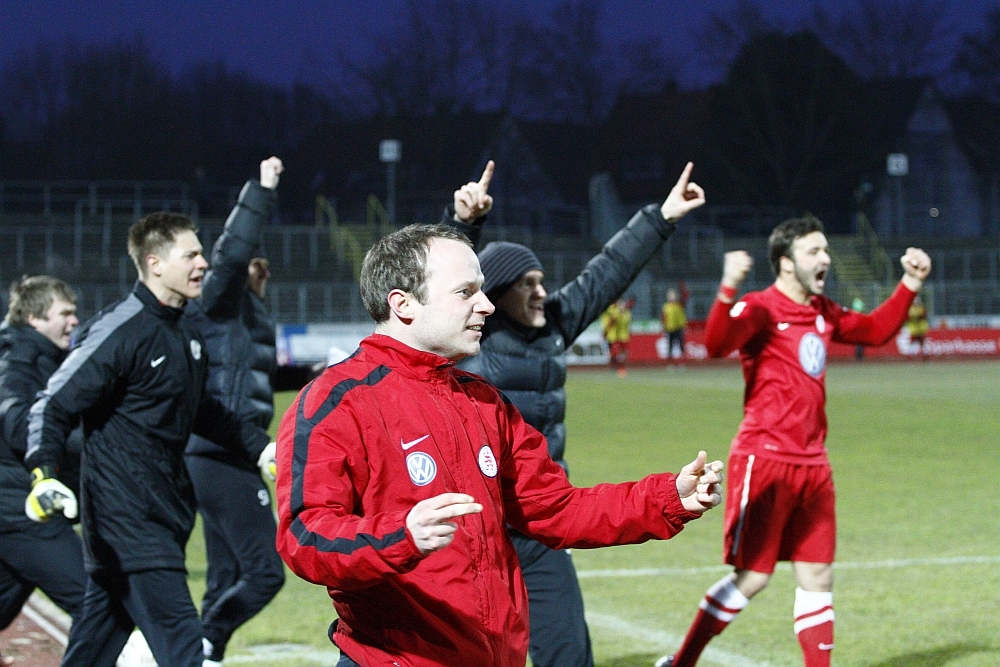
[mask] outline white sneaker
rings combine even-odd
[[[654,667],[673,667],[674,655],[665,655],[660,658],[654,663]]]
[[[131,634],[117,661],[117,667],[157,667],[157,664],[146,641],[140,631],[136,629]]]

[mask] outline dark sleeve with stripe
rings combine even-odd
[[[404,526],[410,508],[391,509],[364,506],[363,499],[369,480],[366,447],[380,446],[375,442],[365,443],[364,417],[359,408],[348,405],[350,393],[362,386],[377,384],[389,371],[378,367],[361,379],[345,378],[330,388],[319,388],[315,382],[302,391],[283,419],[278,432],[278,462],[277,495],[279,515],[277,546],[282,558],[297,575],[311,582],[342,590],[359,590],[379,584],[389,577],[412,570],[423,559]]]
[[[87,330],[86,336],[50,378],[45,389],[31,408],[28,429],[28,450],[24,461],[29,470],[44,465],[57,467],[69,435],[78,422],[78,417],[114,392],[117,386],[127,378],[133,355],[126,350],[126,341],[134,336],[123,330],[131,318],[143,309],[141,303],[133,294]]]
[[[248,275],[247,271],[250,260],[255,256],[262,240],[263,229],[276,205],[277,197],[275,191],[262,187],[255,179],[246,183],[225,225],[224,231],[213,246],[211,257],[211,269],[205,277],[201,299],[202,306],[208,315],[214,318],[236,318],[239,314],[240,297],[246,285]]]

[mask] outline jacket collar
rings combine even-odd
[[[374,333],[361,341],[360,345],[369,359],[407,376],[426,381],[442,381],[448,378],[455,362],[435,354],[414,349],[387,335]]]
[[[40,357],[51,358],[57,365],[66,356],[66,352],[61,349],[54,343],[32,327],[24,324],[24,326],[5,326],[0,333],[0,350],[8,348],[19,358],[33,363]]]
[[[175,308],[161,303],[146,285],[140,281],[137,281],[133,289],[133,294],[152,312],[159,317],[170,322],[175,322],[184,314],[184,308]]]

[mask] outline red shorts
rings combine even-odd
[[[726,476],[729,482],[726,501],[724,538],[725,562],[739,569],[772,574],[777,561],[833,563],[836,543],[835,494],[830,465],[795,465],[753,456],[735,454],[730,456]]]

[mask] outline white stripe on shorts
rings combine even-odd
[[[739,517],[730,554],[735,557],[738,549],[745,518],[745,514],[749,498],[749,493],[752,469],[755,458],[755,455],[749,455],[743,484],[740,507]]]

